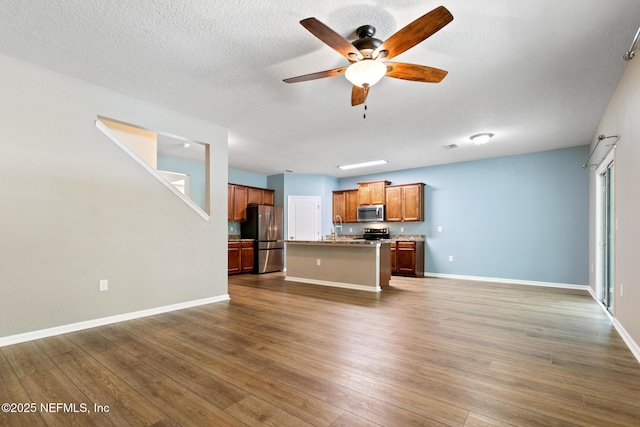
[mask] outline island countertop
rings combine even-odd
[[[389,239],[374,240],[356,239],[345,239],[331,240],[286,240],[286,244],[295,244],[328,245],[359,245],[368,246],[377,245],[383,243],[389,243],[392,241]]]

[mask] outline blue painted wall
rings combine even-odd
[[[264,175],[233,169],[230,168],[228,171],[228,183],[264,188],[269,188],[267,184],[267,177]]]
[[[287,196],[292,195],[320,195],[322,205],[322,235],[330,234],[332,227],[332,190],[357,188],[358,182],[386,179],[395,184],[425,182],[425,222],[387,223],[393,234],[421,234],[427,237],[425,270],[432,273],[584,285],[588,284],[588,172],[581,167],[590,152],[586,146],[529,154],[336,179],[325,175],[281,174],[267,177],[244,173],[237,175],[237,183],[275,189],[275,204],[285,208],[285,231]],[[362,224],[346,224],[342,234],[361,234]],[[447,260],[453,255],[453,263]]]
[[[332,191],[338,186],[338,179],[327,175],[307,174],[284,174],[283,201],[285,220],[285,233],[289,232],[286,222],[288,211],[288,196],[320,196],[321,204],[321,236],[329,234],[332,228]]]
[[[581,167],[589,153],[588,146],[422,168],[339,179],[339,189],[357,188],[357,182],[385,179],[395,184],[425,182],[425,223],[388,223],[393,234],[423,234],[427,236],[426,271],[435,273],[586,285],[588,280],[588,171]],[[453,262],[448,261],[449,256],[455,257]],[[442,232],[437,231],[437,226],[442,226]]]
[[[160,170],[185,174],[190,176],[190,199],[205,211],[206,189],[205,177],[206,175],[205,163],[180,158],[158,154],[157,159],[157,169]]]

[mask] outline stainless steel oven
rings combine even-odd
[[[389,239],[390,235],[389,228],[386,227],[382,228],[363,228],[363,236],[365,240],[374,240]]]

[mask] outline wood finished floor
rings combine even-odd
[[[230,301],[198,307],[0,348],[0,402],[85,403],[92,413],[37,412],[28,414],[0,414],[0,425],[229,426],[241,425],[304,426],[636,426],[640,425],[640,366],[596,303],[583,291],[439,279],[392,278],[391,287],[378,294],[285,282],[281,273],[265,275],[243,275],[230,277]],[[109,413],[93,413],[93,403],[109,407]]]

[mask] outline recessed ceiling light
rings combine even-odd
[[[388,161],[384,160],[377,160],[373,161],[365,162],[353,164],[343,165],[338,166],[339,169],[345,170],[364,167],[379,165],[388,163]]]
[[[494,135],[495,134],[489,133],[480,133],[482,134],[477,134],[470,137],[471,141],[478,145],[484,144],[488,142]]]

